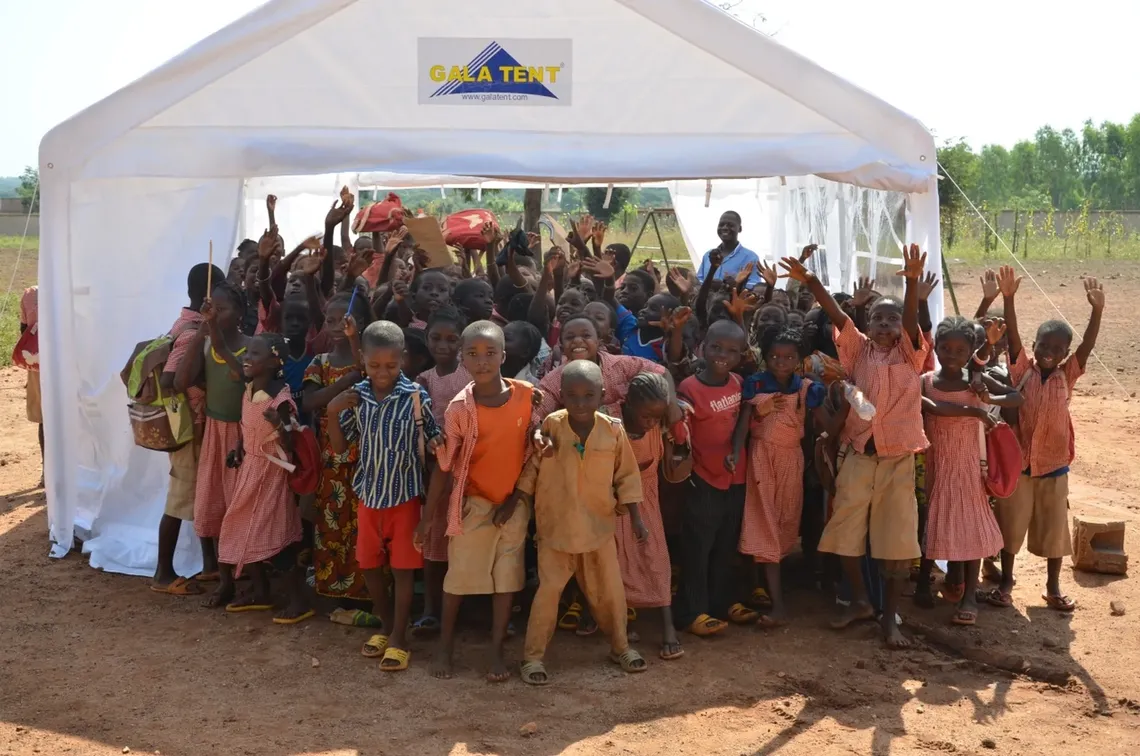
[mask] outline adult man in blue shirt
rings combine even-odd
[[[739,244],[738,237],[742,228],[740,215],[734,211],[725,211],[718,221],[718,235],[722,242],[719,246],[705,253],[697,273],[697,280],[703,283],[710,270],[710,257],[716,253],[720,261],[716,274],[722,277],[727,274],[736,275],[750,263],[754,264],[746,284],[749,289],[760,283],[760,261],[757,254]]]

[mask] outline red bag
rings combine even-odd
[[[366,206],[359,210],[352,226],[353,231],[358,234],[377,232],[389,232],[397,229],[403,224],[405,212],[399,196],[390,192],[385,200]]]
[[[321,462],[319,449],[315,435],[311,427],[305,426],[295,426],[291,434],[293,445],[293,452],[296,469],[290,473],[288,480],[291,490],[298,495],[305,495],[315,493],[318,487]]]
[[[15,345],[12,355],[12,363],[17,367],[30,371],[39,372],[38,322],[23,332]]]
[[[1015,491],[1022,469],[1022,450],[1014,430],[1005,423],[999,423],[987,433],[981,425],[982,442],[981,446],[983,478],[987,492],[992,496],[1002,499],[1007,498]]]
[[[449,215],[443,222],[443,235],[445,241],[448,245],[464,249],[483,250],[487,249],[487,241],[482,234],[482,228],[485,223],[490,222],[497,233],[500,229],[496,216],[490,210],[480,209],[471,209]]]

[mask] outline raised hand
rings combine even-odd
[[[277,228],[275,225],[265,230],[258,243],[258,257],[262,260],[269,260],[276,251],[278,239]]]
[[[731,293],[729,301],[725,303],[725,309],[737,320],[743,322],[745,313],[758,309],[760,303],[758,295],[750,290],[738,291],[734,289]]]
[[[682,298],[691,295],[693,284],[689,276],[688,272],[676,267],[672,267],[669,273],[669,281],[671,281],[679,294]]]
[[[351,197],[349,202],[342,202],[339,206],[335,199],[326,215],[325,223],[327,228],[336,226],[343,222],[351,212],[353,208]]]
[[[760,267],[760,274],[766,285],[770,288],[775,288],[779,276],[776,268],[766,262],[761,262]],[[804,260],[800,260],[801,264]]]
[[[404,302],[409,294],[410,290],[409,284],[405,281],[401,280],[395,280],[391,285],[394,299],[397,303]]]
[[[1017,276],[1012,266],[1005,265],[999,269],[997,280],[1000,292],[1003,297],[1013,297],[1016,293],[1024,277]]]
[[[1000,293],[997,274],[991,269],[987,269],[980,279],[983,294],[983,298],[991,301],[996,299]]]
[[[527,239],[528,249],[537,256],[541,249],[541,235],[533,232],[527,232]]]
[[[406,226],[401,225],[399,228],[389,234],[384,246],[384,252],[386,255],[394,252],[401,245],[408,235],[408,230]]]
[[[277,201],[277,197],[271,194],[266,196],[266,204],[267,210],[271,217],[272,217],[275,212],[276,205]]]
[[[351,339],[355,338],[358,334],[358,327],[355,319],[351,314],[347,314],[344,318],[343,325],[343,332],[346,338]]]
[[[921,252],[917,244],[912,244],[908,247],[904,246],[903,253],[904,264],[902,269],[895,274],[911,280],[920,281],[923,275],[927,258],[926,253]]]
[[[924,301],[928,300],[931,294],[938,284],[939,280],[934,273],[927,272],[922,278],[917,280],[917,291],[919,300]]]
[[[990,319],[986,319],[983,323],[988,343],[992,346],[997,344],[1005,336],[1006,330],[1006,325],[1003,318],[994,318]]]
[[[299,258],[296,264],[297,269],[303,276],[315,276],[321,268],[321,267],[327,253],[322,246],[316,253]]]
[[[584,259],[581,263],[582,269],[588,272],[594,277],[600,279],[612,279],[616,273],[612,263],[604,259],[591,258]]]
[[[353,194],[345,184],[341,189],[339,194],[342,204],[350,208],[354,205],[355,199]]]
[[[314,235],[307,238],[303,241],[301,246],[306,249],[312,251],[318,251],[322,246],[322,235]]]
[[[545,267],[545,271],[548,275],[553,276],[560,270],[564,269],[567,265],[567,261],[565,255],[555,247],[554,250],[548,257]]]
[[[211,300],[207,298],[203,303],[201,307],[200,312],[204,322],[212,329],[216,323],[217,313],[213,305]]]
[[[661,277],[659,270],[657,269],[653,260],[647,258],[642,265],[642,269],[654,276],[657,281],[660,281]]]
[[[859,277],[851,302],[855,308],[865,307],[875,295],[875,280],[868,277]]]
[[[584,243],[592,237],[594,225],[594,219],[590,214],[586,214],[579,219],[575,225],[574,230],[580,240]]]
[[[597,221],[592,224],[591,234],[594,247],[598,250],[603,249],[604,239],[607,229],[607,225],[603,222]]]
[[[1103,286],[1094,278],[1089,277],[1084,280],[1084,287],[1087,299],[1094,311],[1100,311],[1104,309],[1105,301]]]
[[[743,287],[747,282],[756,264],[750,261],[735,275],[734,279],[736,287],[739,288]]]
[[[799,259],[800,263],[806,263],[818,248],[818,244],[809,244],[802,249]]]
[[[785,257],[779,262],[779,266],[785,271],[783,277],[802,283],[806,283],[811,279],[812,275],[798,258],[790,257]]]
[[[490,220],[483,223],[480,232],[482,237],[488,246],[498,243],[501,239],[501,233]]]

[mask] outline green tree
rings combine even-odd
[[[39,178],[37,170],[29,166],[25,168],[24,172],[20,175],[20,184],[16,191],[21,200],[25,210],[31,208],[31,212],[35,213],[39,213],[39,208],[40,200],[38,190]]]
[[[625,204],[632,199],[635,190],[627,188],[613,188],[609,208],[603,207],[607,191],[604,187],[585,189],[584,196],[586,209],[592,216],[608,223],[615,214],[619,213]]]
[[[938,182],[941,229],[947,248],[953,247],[957,234],[957,229],[966,213],[971,212],[965,197],[974,198],[977,194],[979,160],[963,138],[956,141],[948,140],[937,152],[938,162],[944,172],[953,178],[953,182],[947,179]]]

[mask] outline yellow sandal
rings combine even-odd
[[[409,650],[389,647],[385,651],[380,663],[380,667],[381,671],[389,672],[402,671],[408,669],[411,653]],[[394,664],[384,664],[387,662],[397,662]]]
[[[706,614],[701,614],[693,621],[687,629],[691,633],[699,637],[707,637],[715,635],[727,628],[727,623]]]
[[[738,625],[751,624],[757,621],[760,617],[759,613],[749,608],[742,603],[736,603],[731,606],[728,613],[730,620]]]
[[[363,645],[361,651],[362,655],[367,658],[378,658],[384,655],[388,647],[389,637],[383,634],[374,634]]]

